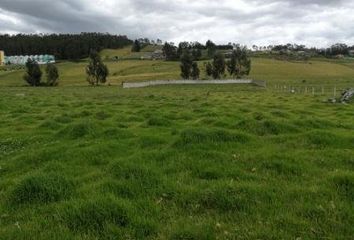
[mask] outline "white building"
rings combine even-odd
[[[55,56],[53,55],[29,55],[31,56],[25,55],[27,56],[5,56],[5,64],[21,65],[25,65],[29,58],[30,59],[35,61],[39,64],[55,63]]]

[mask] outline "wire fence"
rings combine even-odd
[[[272,88],[273,91],[283,93],[295,94],[299,94],[313,96],[324,96],[332,98],[337,98],[341,96],[344,90],[349,88],[350,87],[346,87],[334,85],[301,85],[303,86],[289,85],[280,84],[278,85],[274,85]]]

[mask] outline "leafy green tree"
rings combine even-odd
[[[177,49],[177,53],[178,57],[182,57],[182,56],[184,52],[189,50],[190,48],[190,44],[187,42],[180,42]]]
[[[140,52],[141,50],[141,45],[139,41],[137,40],[135,40],[132,47],[131,51],[134,52]]]
[[[100,82],[101,83],[105,83],[108,75],[109,75],[109,72],[107,67],[102,61],[100,55],[96,52],[98,51],[92,51],[90,54],[90,59],[89,64],[86,68],[87,77],[87,81],[92,85],[98,86]]]
[[[47,85],[48,86],[56,86],[58,85],[59,73],[57,68],[56,65],[52,64],[47,64],[45,71],[46,71]]]
[[[207,76],[211,76],[215,79],[220,79],[225,73],[226,64],[224,55],[220,53],[219,53],[215,55],[212,63],[208,62],[205,66],[206,68],[206,72]]]
[[[185,50],[182,55],[181,58],[181,63],[180,67],[181,71],[181,77],[184,79],[189,79],[191,75],[192,67],[193,63],[193,59],[189,51]]]
[[[200,60],[202,56],[202,52],[201,49],[197,48],[195,49],[193,49],[192,52],[193,57],[195,61]]]
[[[247,53],[247,49],[243,47],[243,48],[238,46],[233,52],[231,56],[231,58],[227,63],[227,69],[231,77],[241,78],[246,75],[250,75],[249,74],[251,70],[251,61],[248,56]]]
[[[213,68],[212,75],[214,79],[220,79],[225,73],[225,66],[226,68],[225,58],[223,54],[219,53],[214,56],[213,64],[212,62]]]
[[[163,53],[167,61],[171,61],[178,60],[177,49],[174,45],[175,44],[169,43],[166,42],[163,47]]]
[[[217,48],[216,44],[214,43],[210,40],[209,39],[206,43],[206,47],[208,56],[209,58],[213,58],[216,52]]]
[[[33,60],[29,59],[28,60],[26,64],[26,72],[23,77],[24,79],[29,85],[34,86],[40,86],[41,82],[42,72],[37,62]]]
[[[195,80],[199,79],[200,73],[199,67],[197,62],[193,61],[193,57],[190,51],[188,49],[184,51],[181,57],[181,66],[180,64],[181,72],[181,77],[184,79],[189,79],[191,78]]]
[[[197,62],[193,62],[192,64],[191,77],[192,79],[197,80],[200,78],[200,70],[198,66],[198,63]]]
[[[209,62],[205,64],[205,67],[207,76],[212,76],[213,72],[213,65]]]

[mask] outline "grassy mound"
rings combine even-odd
[[[239,133],[234,133],[227,131],[219,129],[208,129],[192,128],[194,129],[189,129],[185,130],[180,134],[180,138],[178,142],[177,143],[183,146],[186,145],[192,144],[213,143],[218,143],[233,142],[244,143],[249,141],[250,139],[247,135]]]
[[[352,174],[341,174],[343,175],[338,175],[333,178],[333,183],[338,193],[342,196],[346,197],[348,200],[353,202],[354,200],[354,175]]]
[[[77,139],[85,137],[94,137],[96,133],[95,130],[96,130],[94,125],[92,123],[88,122],[83,122],[81,123],[71,124],[66,127],[62,130],[61,129],[58,133],[59,136],[66,137],[72,139]]]
[[[51,175],[41,174],[29,176],[16,185],[13,190],[11,194],[10,201],[14,204],[48,203],[62,200],[67,199],[71,196],[74,190],[74,186],[73,182],[62,176],[50,174]]]
[[[129,224],[130,220],[130,206],[126,203],[122,201],[107,198],[105,199],[99,199],[87,201],[83,201],[75,202],[69,205],[62,211],[63,213],[62,219],[65,224],[73,231],[78,232],[82,232],[87,233],[92,232],[97,234],[102,233],[109,224],[113,224],[118,226],[125,227]]]

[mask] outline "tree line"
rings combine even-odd
[[[218,50],[232,50],[235,48],[236,44],[228,43],[230,44],[224,45],[218,45],[213,42],[209,40],[203,45],[202,43],[196,42],[180,42],[176,47],[174,43],[172,43],[166,42],[163,47],[162,49],[167,61],[175,61],[180,59],[182,55],[185,51],[189,51],[195,61],[203,59],[202,51],[206,49],[207,55],[207,56],[203,58],[207,59],[212,59]]]
[[[59,74],[57,67],[53,64],[47,64],[45,70],[46,78],[46,82],[42,82],[42,76],[43,74],[41,69],[39,65],[35,60],[29,59],[26,64],[26,70],[24,75],[23,78],[30,86],[35,86],[33,87],[40,86],[58,86]]]
[[[59,72],[57,66],[53,64],[47,64],[45,70],[46,78],[46,82],[42,82],[42,77],[43,73],[38,63],[35,60],[29,59],[28,60],[25,66],[26,71],[23,78],[29,85],[34,87],[39,86],[57,86],[59,83]],[[105,83],[109,74],[108,68],[103,62],[98,52],[92,49],[89,56],[89,63],[86,68],[87,80],[89,84],[98,86],[101,83]]]
[[[251,61],[248,55],[247,47],[236,46],[231,55],[230,59],[228,60],[225,59],[225,55],[219,52],[219,53],[214,54],[213,61],[205,63],[205,69],[206,75],[215,79],[220,79],[226,77],[227,72],[231,78],[239,79],[250,74],[251,68]],[[197,61],[193,56],[190,50],[184,50],[180,60],[181,62],[180,66],[181,74],[182,79],[192,79],[196,80],[200,78],[200,70]]]
[[[331,58],[340,55],[346,56],[350,55],[350,51],[354,51],[354,45],[352,46],[342,43],[338,43],[334,44],[327,48],[307,47],[305,45],[293,44],[288,43],[288,44],[281,45],[277,45],[261,46],[253,45],[252,48],[255,51],[272,51],[281,53],[294,52],[304,52],[309,54],[312,56],[323,56],[329,58]]]
[[[79,34],[29,34],[31,35],[23,34],[12,35],[6,34],[0,35],[0,48],[5,51],[6,55],[10,56],[13,55],[38,55],[47,54],[54,55],[57,59],[68,60],[77,60],[88,57],[92,50],[99,51],[105,48],[110,48],[114,49],[123,47],[132,44],[132,41],[125,36],[121,35],[115,35],[99,33],[81,33]]]

